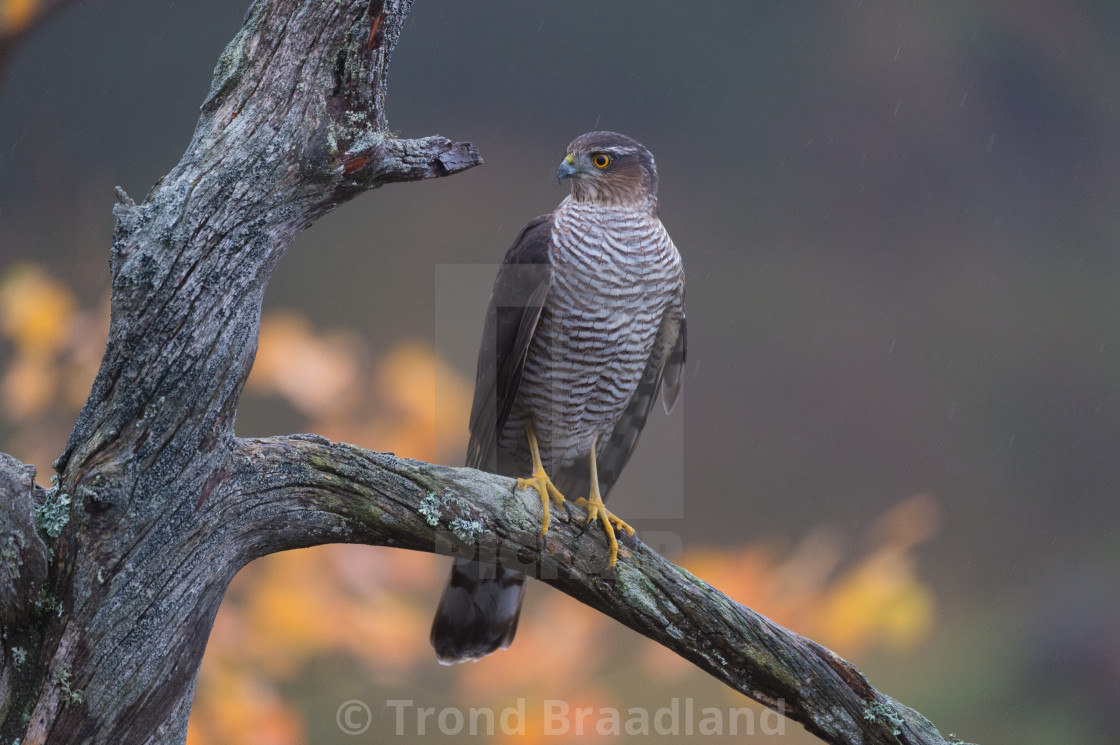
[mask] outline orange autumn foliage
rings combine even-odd
[[[69,289],[45,274],[41,268],[28,264],[17,264],[6,271],[0,283],[0,331],[14,343],[21,352],[35,356],[43,356],[56,352],[67,340],[74,311],[74,299]]]
[[[867,529],[862,556],[845,557],[845,547],[853,544],[831,530],[816,529],[785,555],[771,547],[752,546],[736,551],[701,550],[682,556],[682,565],[731,596],[777,622],[825,644],[841,654],[857,654],[875,643],[903,650],[925,636],[933,621],[933,593],[919,580],[910,551],[936,533],[939,517],[936,501],[928,495],[915,495],[892,508]]]
[[[60,451],[78,410],[88,395],[102,356],[108,331],[108,299],[96,310],[79,309],[73,293],[35,264],[18,263],[2,270],[0,278],[0,351],[7,354],[0,371],[0,412],[10,432],[5,446],[25,461],[36,465],[41,473],[48,472],[50,464]]]
[[[0,40],[4,37],[14,35],[28,26],[40,10],[38,0],[0,0]]]

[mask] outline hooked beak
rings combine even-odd
[[[557,172],[558,183],[562,183],[563,179],[572,177],[578,173],[578,169],[574,166],[575,160],[573,153],[568,153],[560,165]]]

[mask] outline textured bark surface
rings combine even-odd
[[[386,65],[411,3],[407,0],[258,0],[220,59],[192,141],[179,164],[137,205],[119,190],[112,258],[112,316],[108,344],[96,382],[57,466],[59,483],[47,491],[34,485],[31,468],[0,456],[0,609],[4,641],[0,685],[0,743],[182,743],[199,665],[215,614],[230,579],[245,563],[268,553],[330,542],[357,542],[429,551],[459,547],[508,561],[676,651],[729,685],[805,724],[813,732],[835,743],[945,743],[926,719],[875,691],[857,670],[823,648],[760,617],[634,542],[625,546],[616,576],[604,579],[605,547],[598,534],[559,523],[545,547],[539,541],[540,501],[515,495],[509,479],[395,458],[308,436],[241,441],[233,435],[233,416],[256,349],[262,296],[272,270],[297,233],[336,205],[382,184],[449,175],[482,162],[473,146],[439,137],[405,140],[389,136],[384,113]]]

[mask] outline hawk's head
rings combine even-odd
[[[576,201],[610,205],[643,206],[656,212],[657,172],[652,154],[638,142],[622,134],[606,131],[582,134],[568,146],[568,151],[558,170],[558,179],[572,178],[572,196]]]

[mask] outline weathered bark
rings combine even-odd
[[[436,137],[405,141],[388,135],[384,113],[385,69],[411,0],[259,0],[221,57],[193,138],[181,161],[138,206],[119,191],[112,255],[112,316],[108,344],[96,382],[57,466],[59,483],[47,492],[34,486],[26,466],[0,458],[0,486],[5,492],[0,537],[19,559],[0,570],[0,610],[4,627],[0,742],[113,743],[181,742],[208,633],[229,580],[248,561],[271,552],[332,542],[357,542],[429,551],[459,543],[524,567],[551,584],[676,651],[729,685],[805,724],[829,743],[944,743],[927,720],[875,691],[855,668],[816,644],[771,623],[635,543],[626,546],[616,576],[603,579],[604,543],[560,523],[544,547],[539,542],[539,500],[516,497],[507,478],[398,459],[309,436],[242,441],[233,434],[233,416],[256,349],[262,295],[272,270],[296,234],[339,203],[386,183],[448,175],[482,162],[473,146]],[[46,546],[32,526],[33,508]]]

